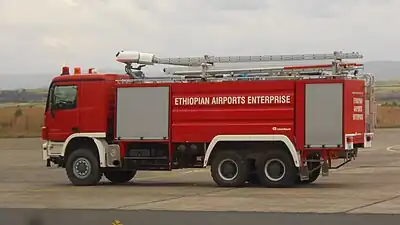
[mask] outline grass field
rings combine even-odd
[[[16,105],[12,105],[0,107],[0,138],[11,137],[39,137],[41,134],[41,129],[43,122],[44,107],[43,104],[26,104]]]

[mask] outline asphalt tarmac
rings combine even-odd
[[[377,224],[399,224],[400,217],[400,139],[400,129],[378,130],[371,149],[361,150],[357,159],[338,170],[333,170],[329,176],[319,178],[314,184],[296,188],[284,189],[268,189],[260,187],[230,188],[220,188],[215,186],[210,175],[209,169],[188,169],[169,172],[141,172],[127,185],[111,185],[105,180],[97,187],[75,187],[70,185],[64,170],[56,167],[46,168],[45,163],[41,160],[40,139],[0,139],[0,224],[27,224],[28,217],[35,216],[40,217],[45,224],[112,224],[112,220],[120,220],[123,225],[132,224],[176,224],[205,225],[216,224],[220,225],[249,224],[274,224],[278,225],[293,224],[321,225],[340,224],[360,225]]]
[[[388,215],[346,214],[342,213],[334,214],[294,213],[274,213],[252,212],[217,212],[158,211],[145,210],[133,211],[105,210],[89,210],[53,209],[0,209],[0,224],[9,225],[72,225],[111,225],[114,223],[116,225],[175,225],[222,225],[226,224],[233,225],[244,225],[248,224],[255,225],[259,224],[294,225],[375,225],[379,224],[390,225],[398,225],[400,220],[400,215]]]

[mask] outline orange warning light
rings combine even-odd
[[[81,74],[81,68],[79,67],[75,67],[74,70],[74,74]]]

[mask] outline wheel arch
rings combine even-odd
[[[285,135],[216,135],[210,143],[206,150],[204,159],[203,168],[211,164],[212,157],[214,156],[215,152],[219,151],[218,145],[223,143],[246,142],[255,142],[268,143],[284,147],[289,152],[292,157],[295,166],[298,167],[300,166],[300,157],[294,145],[289,138]]]
[[[107,144],[104,138],[106,137],[105,133],[74,133],[67,138],[63,145],[62,154],[64,158],[65,163],[68,157],[72,152],[80,147],[86,147],[92,150],[93,152],[97,157],[99,159],[100,167],[106,167],[106,146]]]

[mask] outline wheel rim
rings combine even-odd
[[[73,172],[76,178],[77,177],[79,179],[83,179],[87,178],[90,174],[91,170],[91,165],[89,160],[85,158],[77,158],[73,163]]]
[[[230,181],[235,179],[238,175],[239,171],[238,166],[236,162],[230,159],[223,159],[219,164],[218,169],[218,173],[221,178],[227,181]]]
[[[265,163],[264,172],[267,178],[272,181],[276,181],[274,182],[281,180],[285,175],[286,170],[285,165],[280,159],[270,159]]]

